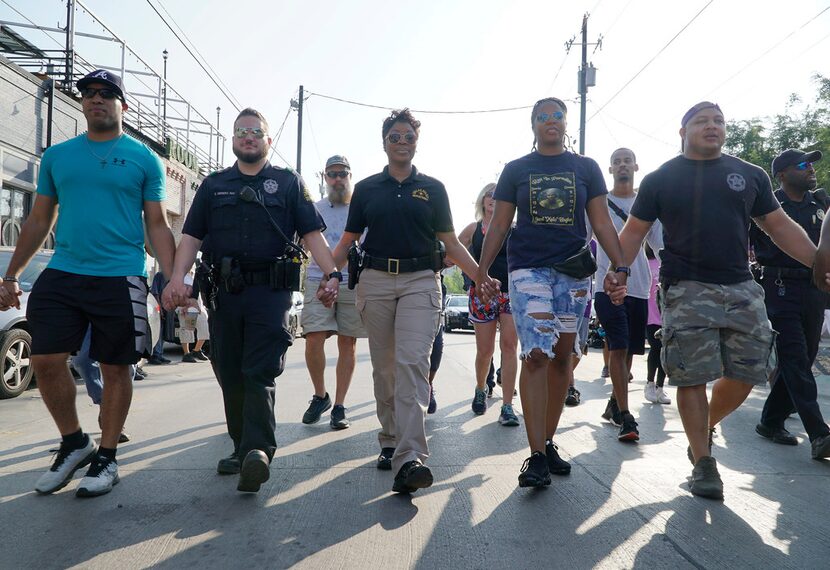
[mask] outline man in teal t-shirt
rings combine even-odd
[[[27,301],[27,319],[32,338],[32,362],[43,399],[63,439],[50,469],[40,477],[35,488],[41,494],[51,494],[68,484],[77,469],[90,465],[76,492],[77,496],[95,496],[108,493],[119,480],[115,449],[130,407],[132,388],[129,366],[148,354],[150,343],[146,306],[147,289],[144,250],[144,227],[164,273],[171,274],[175,243],[164,213],[165,181],[162,163],[150,149],[122,131],[122,119],[127,107],[121,78],[107,70],[96,70],[77,82],[89,132],[47,149],[42,159],[36,200],[21,232],[18,243],[0,287],[0,311],[19,306],[17,278],[40,247],[57,220],[55,255],[35,284]],[[75,385],[66,365],[68,355],[79,350],[90,325],[92,330],[89,356],[99,362],[104,381],[101,409],[102,429],[100,447],[81,429],[75,405]]]

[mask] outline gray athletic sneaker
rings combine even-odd
[[[87,435],[87,443],[82,449],[69,449],[62,443],[49,470],[42,475],[36,484],[35,489],[38,493],[45,494],[54,493],[68,484],[77,470],[89,464],[95,456],[97,447],[93,439]]]
[[[501,410],[499,418],[500,425],[505,426],[519,426],[519,420],[515,413],[511,404],[505,404],[501,406]]]
[[[116,461],[98,454],[93,460],[85,476],[81,481],[76,492],[76,496],[81,497],[93,497],[109,493],[115,485],[119,483],[118,466]]]
[[[716,461],[712,456],[706,456],[700,458],[694,468],[692,474],[692,479],[690,485],[690,490],[692,494],[700,497],[723,500],[723,483],[719,474]]]

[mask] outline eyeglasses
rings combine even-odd
[[[119,94],[115,90],[108,88],[98,88],[88,87],[81,90],[81,96],[86,99],[93,99],[96,95],[100,95],[103,99],[108,100],[116,98],[120,98]]]
[[[485,193],[484,197],[487,198],[493,198],[494,196],[494,192],[490,191],[492,192],[489,192]]]
[[[326,172],[326,176],[333,179],[342,178],[344,179],[348,177],[350,173],[349,172],[344,170],[345,171],[330,171]]]
[[[255,138],[260,139],[264,138],[267,134],[265,130],[260,128],[241,127],[234,130],[234,136],[238,138],[245,138],[250,134]]]
[[[417,136],[412,133],[406,133],[404,136],[399,133],[391,133],[387,136],[387,140],[391,143],[396,144],[400,142],[403,137],[407,144],[412,144],[417,140]]]
[[[794,166],[798,170],[806,170],[813,167],[813,163],[808,161],[807,161],[799,163]]]
[[[545,123],[551,120],[562,120],[564,116],[564,113],[560,111],[556,111],[552,113],[541,113],[536,116],[536,121],[540,123]]]

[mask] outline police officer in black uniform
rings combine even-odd
[[[812,366],[817,354],[823,322],[826,296],[811,283],[811,270],[781,251],[763,231],[753,224],[750,231],[750,238],[760,270],[760,281],[764,289],[767,312],[773,327],[777,332],[778,371],[755,431],[778,444],[797,445],[798,439],[784,428],[784,422],[794,408],[800,416],[812,444],[813,458],[827,457],[830,453],[830,429],[823,419],[817,400],[817,386],[812,371]],[[804,229],[814,243],[818,243],[822,224],[828,204],[826,193],[822,190],[812,191],[816,186],[816,177],[813,163],[821,159],[821,151],[808,152],[789,148],[777,156],[772,163],[773,176],[782,185],[775,193],[784,211]]]
[[[176,253],[173,275],[164,295],[165,306],[190,304],[192,291],[183,280],[201,247],[205,264],[197,272],[197,284],[208,308],[211,337],[211,362],[222,390],[228,431],[234,445],[233,455],[220,461],[217,470],[222,474],[240,473],[238,491],[256,492],[269,477],[269,465],[276,450],[274,406],[275,402],[275,378],[283,372],[286,349],[294,342],[289,330],[287,313],[291,305],[291,291],[299,289],[300,250],[293,244],[299,234],[328,278],[321,281],[317,296],[329,306],[336,298],[340,276],[321,231],[325,226],[301,178],[292,171],[271,166],[265,157],[271,143],[266,119],[255,109],[243,109],[234,123],[233,150],[238,160],[233,166],[206,178],[197,193],[184,225],[182,239]]]

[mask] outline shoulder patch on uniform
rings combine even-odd
[[[821,221],[822,220],[825,218],[825,213],[823,209],[819,209],[816,211],[816,215],[817,219]]]
[[[419,188],[412,191],[412,197],[420,199],[425,201],[429,201],[430,200],[429,195],[426,190],[422,189],[423,188]]]

